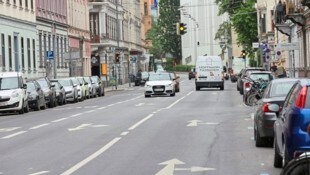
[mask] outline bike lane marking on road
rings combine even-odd
[[[129,134],[129,131],[125,131],[127,132],[123,132],[122,131],[121,136],[125,136]]]
[[[3,137],[1,138],[3,139],[7,139],[20,135],[25,133],[29,131],[21,131],[16,133]]]
[[[91,161],[106,151],[116,143],[120,140],[121,140],[121,137],[116,137],[107,144],[105,145],[97,151],[89,156],[85,159],[81,161],[60,175],[69,175],[73,173]]]

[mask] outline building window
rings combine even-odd
[[[30,40],[31,39],[27,38],[27,51],[28,65],[28,69],[32,68],[31,67],[31,53],[30,44]]]
[[[42,33],[40,33],[39,36],[39,42],[38,40],[39,44],[39,67],[41,68],[44,66],[42,65],[43,63],[42,55],[43,57],[42,50]]]
[[[33,39],[32,42],[33,48],[32,46],[32,50],[33,54],[32,52],[33,60],[32,59],[33,62],[33,66],[35,70],[36,68],[36,52],[35,39]]]
[[[144,4],[144,15],[147,16],[148,14],[148,6],[146,2]]]
[[[22,7],[22,0],[19,0],[19,5],[21,9]]]
[[[30,0],[31,11],[32,10],[34,10],[34,4],[33,0]]]
[[[1,45],[2,59],[2,66],[5,67],[5,62],[6,64],[5,59],[5,38],[4,34],[1,34]]]
[[[22,68],[23,70],[25,67],[25,56],[24,53],[25,55],[24,48],[25,50],[24,45],[24,39],[25,38],[21,37],[21,54]]]
[[[8,47],[9,61],[9,67],[11,71],[12,69],[12,38],[9,34],[8,36]]]
[[[64,38],[64,48],[65,52],[69,51],[67,49],[67,40],[68,39]],[[65,68],[67,68],[67,63],[65,63]],[[70,52],[72,51],[70,50],[69,50]]]
[[[25,0],[25,8],[28,9],[28,0]]]
[[[56,57],[57,61],[57,66],[59,69],[60,65],[60,58],[59,45],[59,37],[57,37],[56,40],[56,47],[57,53]]]
[[[45,67],[47,62],[46,61],[47,44],[47,37],[48,36],[44,35],[43,42],[43,53],[44,63],[44,67]]]
[[[63,49],[64,45],[63,47],[63,37],[61,37],[60,42],[60,49],[61,51],[60,55],[61,53],[60,59],[61,57],[61,68],[63,68],[63,53],[64,55]]]

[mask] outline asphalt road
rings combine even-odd
[[[226,80],[224,92],[217,89],[204,89],[195,92],[194,80],[189,80],[183,74],[179,92],[175,97],[158,97],[144,98],[143,87],[134,87],[121,91],[106,92],[106,96],[92,99],[77,103],[29,113],[22,115],[0,115],[0,174],[9,175],[100,175],[235,175],[279,175],[280,169],[273,168],[273,148],[256,148],[253,139],[253,108],[247,107],[242,104],[242,98],[236,90],[236,85]]]

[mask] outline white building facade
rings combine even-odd
[[[187,33],[184,35],[182,35],[182,63],[185,64],[194,65],[196,61],[197,56],[202,55],[221,55],[222,51],[219,40],[215,40],[215,35],[220,26],[223,22],[229,20],[227,15],[218,16],[218,5],[212,1],[208,0],[195,1],[191,0],[181,0],[180,4],[181,8],[181,22],[187,24]],[[227,55],[223,57],[227,60]]]
[[[24,73],[26,77],[34,77],[38,76],[37,48],[37,38],[36,21],[35,6],[36,8],[35,0],[28,0],[20,1],[9,0],[5,1],[0,1],[0,67],[0,71],[3,72],[16,71]]]

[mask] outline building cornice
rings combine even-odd
[[[16,18],[15,18],[8,16],[0,14],[0,18],[2,18],[9,21],[12,21],[24,24],[31,25],[35,27],[36,27],[36,23],[34,22],[24,20]]]

